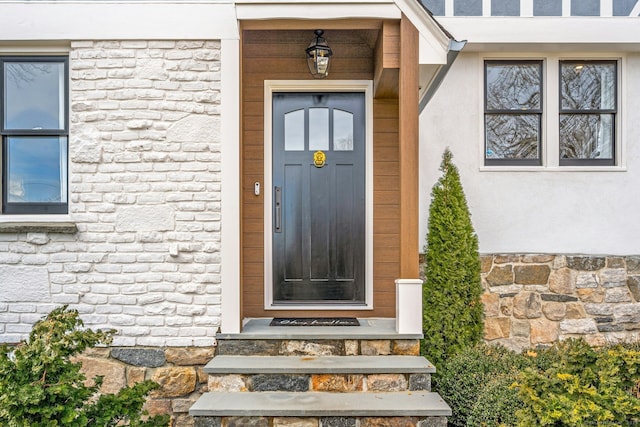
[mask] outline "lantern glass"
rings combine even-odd
[[[306,50],[306,52],[309,69],[314,78],[324,78],[328,76],[331,61],[332,51],[325,40],[322,36],[324,32],[323,30],[315,30],[316,38],[314,39]]]

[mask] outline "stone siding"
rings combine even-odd
[[[228,364],[222,372],[210,373],[207,388],[210,392],[235,393],[242,394],[266,392],[315,393],[354,393],[364,395],[368,393],[411,392],[431,391],[431,374],[418,372],[390,373],[375,369],[367,372],[366,366],[361,366],[357,373],[332,373],[315,371],[304,373],[249,373],[229,370]],[[219,339],[215,356],[301,356],[310,361],[328,356],[364,356],[370,357],[401,356],[419,356],[420,340],[370,339],[251,339],[247,340]],[[247,416],[194,416],[194,427],[245,427],[249,426],[280,427],[446,427],[448,418],[441,416],[368,416],[366,407],[351,407],[353,415],[348,413],[341,416],[321,416],[315,413],[305,417],[287,417],[264,414]],[[215,409],[224,411],[224,407],[216,406]]]
[[[571,337],[581,337],[593,345],[640,340],[640,257],[540,255],[482,255],[482,281],[485,292],[482,297],[485,309],[485,340],[490,343],[498,343],[517,350],[553,343]]]
[[[213,356],[215,348],[190,347],[173,347],[164,349],[154,348],[147,349],[115,348],[93,348],[75,359],[83,364],[83,371],[90,380],[99,375],[105,376],[101,391],[108,393],[117,393],[122,387],[146,380],[152,380],[158,383],[161,388],[152,392],[145,406],[150,415],[169,414],[172,418],[171,427],[190,427],[194,425],[194,419],[187,413],[190,407],[207,389],[207,376],[203,371],[203,367]]]
[[[433,417],[422,419],[418,417],[298,417],[198,417],[195,422],[194,427],[447,427],[447,417]]]
[[[220,321],[220,226],[221,156],[220,149],[220,41],[75,41],[70,44],[69,218],[77,227],[77,233],[66,234],[36,230],[0,234],[0,342],[16,342],[26,337],[34,323],[56,306],[67,304],[79,310],[86,325],[93,328],[113,328],[118,330],[114,346],[210,346]]]

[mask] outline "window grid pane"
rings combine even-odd
[[[39,62],[5,62],[4,67],[4,129],[11,130],[23,130],[64,129],[65,119],[65,87],[64,80],[65,76],[63,63]]]
[[[577,111],[586,110],[597,111],[608,110],[612,111],[616,109],[616,63],[561,62],[561,111]]]
[[[7,195],[6,200],[10,203],[59,203],[67,200],[66,187],[61,183],[66,182],[67,139],[63,137],[7,137]]]
[[[539,141],[540,129],[540,117],[536,114],[487,114],[485,118],[486,138],[486,159],[525,159],[534,160],[540,157],[539,149],[540,145]]]
[[[305,125],[304,118],[304,109],[293,111],[285,114],[284,119],[284,146],[286,151],[304,151],[304,129]]]
[[[329,150],[329,108],[309,108],[309,151],[324,150]]]
[[[614,134],[613,130],[614,114],[560,114],[560,155],[561,159],[608,159],[613,160]]]
[[[339,151],[353,151],[354,148],[353,143],[353,135],[354,131],[353,114],[342,110],[334,109],[334,121],[333,136],[334,150]]]

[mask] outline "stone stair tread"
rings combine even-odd
[[[426,417],[450,416],[452,412],[449,406],[437,393],[422,391],[367,393],[361,392],[340,393],[322,392],[210,392],[203,394],[190,410],[190,416],[279,416],[310,417],[339,416],[360,417],[364,416],[379,417],[413,416]]]
[[[361,326],[339,326],[335,327],[319,326],[270,326],[271,318],[252,318],[243,324],[242,333],[217,333],[216,338],[220,340],[262,340],[267,339],[271,340],[278,339],[321,339],[336,340],[340,339],[379,340],[385,339],[404,340],[422,339],[422,334],[401,334],[396,331],[396,318],[357,318]]]
[[[387,374],[398,373],[435,373],[435,367],[423,357],[417,356],[400,356],[393,355],[389,356],[216,356],[204,368],[205,373],[214,374],[312,374],[316,373],[333,374],[370,374],[383,373]]]

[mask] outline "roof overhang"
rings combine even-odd
[[[452,37],[417,0],[253,0],[236,0],[237,16],[239,21],[282,20],[327,20],[326,28],[331,28],[333,23],[341,23],[347,19],[373,20],[400,19],[404,16],[415,26],[419,34],[419,68],[420,106],[422,110],[445,75],[464,43],[457,43]]]
[[[0,44],[16,45],[14,42],[32,42],[38,45],[53,41],[88,40],[139,40],[172,39],[192,40],[238,39],[238,31],[233,1],[198,1],[190,2],[155,0],[142,1],[122,0],[59,0],[27,1],[10,0],[0,2],[0,15],[3,19],[0,28]]]
[[[392,0],[294,0],[235,0],[237,20],[314,20],[359,19],[400,19],[401,13]]]
[[[327,21],[327,28],[349,21],[365,27],[375,21],[407,19],[415,26],[419,34],[419,81],[421,106],[428,94],[443,76],[454,57],[456,44],[452,37],[417,0],[204,0],[189,2],[174,0],[148,0],[143,2],[128,0],[46,0],[40,1],[11,0],[0,2],[0,16],[13,17],[5,21],[0,29],[0,46],[17,42],[29,42],[38,43],[75,40],[200,39],[238,39],[238,21],[252,22],[268,21]]]
[[[417,0],[395,0],[397,5],[418,30],[419,34],[419,112],[423,110],[440,85],[457,56],[467,42],[458,42]]]
[[[537,17],[439,17],[438,21],[454,34],[469,41],[465,50],[474,51],[517,51],[521,52],[560,51],[615,51],[636,52],[640,51],[640,35],[638,17]]]

